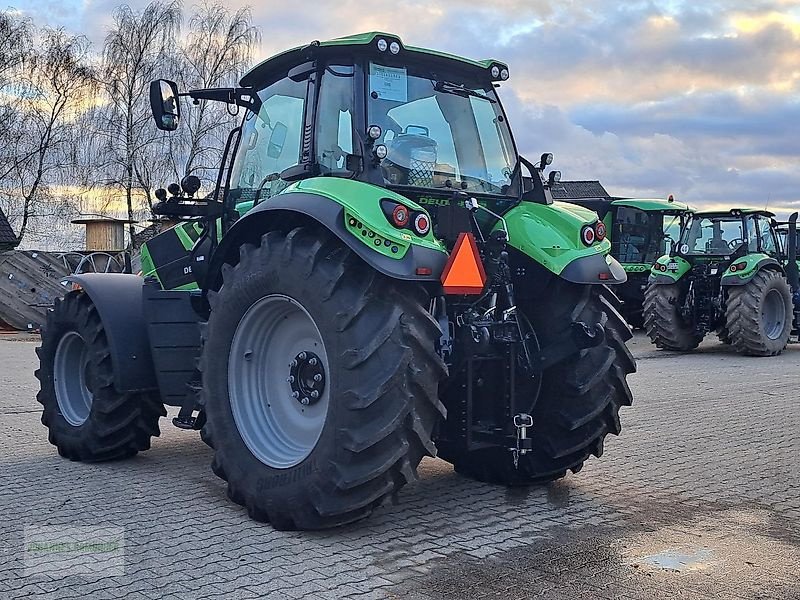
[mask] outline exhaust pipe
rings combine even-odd
[[[789,216],[788,225],[787,255],[788,260],[786,268],[787,278],[794,296],[800,293],[800,275],[797,263],[797,226],[798,212],[794,212]]]

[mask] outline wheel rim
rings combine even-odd
[[[275,294],[260,299],[248,309],[236,328],[228,360],[228,390],[233,417],[239,433],[249,450],[259,461],[273,468],[284,469],[297,465],[309,456],[320,438],[326,421],[329,401],[328,360],[323,341],[314,320],[300,303],[286,296]]]
[[[786,305],[783,297],[777,289],[770,289],[762,302],[761,318],[765,334],[769,339],[774,340],[780,338],[784,330]]]
[[[69,331],[60,340],[55,353],[53,378],[57,402],[62,415],[69,424],[76,427],[81,425],[88,419],[93,399],[93,395],[87,386],[90,363],[88,347],[82,337],[76,331]]]

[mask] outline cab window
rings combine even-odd
[[[336,65],[328,65],[323,73],[316,117],[316,145],[317,161],[323,175],[333,175],[348,176],[352,174],[347,168],[347,156],[353,153],[354,141],[354,90],[353,86],[354,76],[354,66]]]
[[[231,186],[237,202],[255,201],[272,196],[287,187],[288,183],[280,179],[280,173],[287,168],[300,163],[305,109],[307,82],[297,82],[285,78],[260,91],[259,96],[262,102],[258,114],[248,111],[245,117],[239,149],[233,167]]]

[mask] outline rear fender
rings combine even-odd
[[[655,285],[667,285],[677,283],[691,268],[691,264],[684,259],[678,256],[663,255],[659,257],[651,269],[651,273],[648,282]]]
[[[114,376],[114,388],[120,393],[146,391],[158,389],[143,310],[143,279],[135,275],[110,273],[93,273],[91,274],[71,275],[65,279],[75,284],[89,297],[97,310],[108,340]]]
[[[522,202],[507,212],[504,217],[509,234],[509,245],[518,250],[551,272],[570,282],[585,284],[616,284],[626,281],[627,277],[621,265],[609,255],[610,243],[607,238],[588,246],[581,241],[581,231],[584,226],[592,226],[598,222],[597,214],[591,210],[568,203],[558,202],[549,205],[527,202]]]
[[[743,285],[749,282],[761,270],[767,268],[777,270],[783,272],[781,265],[777,260],[763,253],[754,253],[733,261],[732,263],[724,273],[721,282],[722,285],[731,286]],[[744,268],[731,271],[731,267],[735,265],[740,265],[745,262]]]
[[[365,262],[377,271],[391,278],[424,282],[437,282],[449,255],[430,232],[422,237],[391,227],[379,206],[382,198],[400,202],[415,210],[423,209],[409,200],[390,191],[363,183],[335,178],[323,178],[329,181],[308,180],[295,184],[279,194],[261,202],[244,214],[223,237],[215,253],[209,271],[211,276],[206,287],[212,290],[221,284],[220,274],[223,263],[234,263],[238,261],[238,248],[245,242],[259,244],[261,236],[271,230],[284,230],[308,222],[319,224],[338,238]],[[419,268],[424,268],[425,275],[416,274]]]

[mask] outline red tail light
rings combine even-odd
[[[581,233],[581,238],[583,242],[586,246],[590,246],[594,243],[596,238],[596,234],[594,229],[591,225],[587,225],[582,228]]]
[[[603,241],[606,236],[606,228],[605,224],[600,220],[595,226],[595,232],[597,241]]]
[[[410,218],[410,213],[408,208],[400,204],[399,204],[392,210],[392,219],[393,223],[396,227],[401,228],[405,227],[408,223]]]

